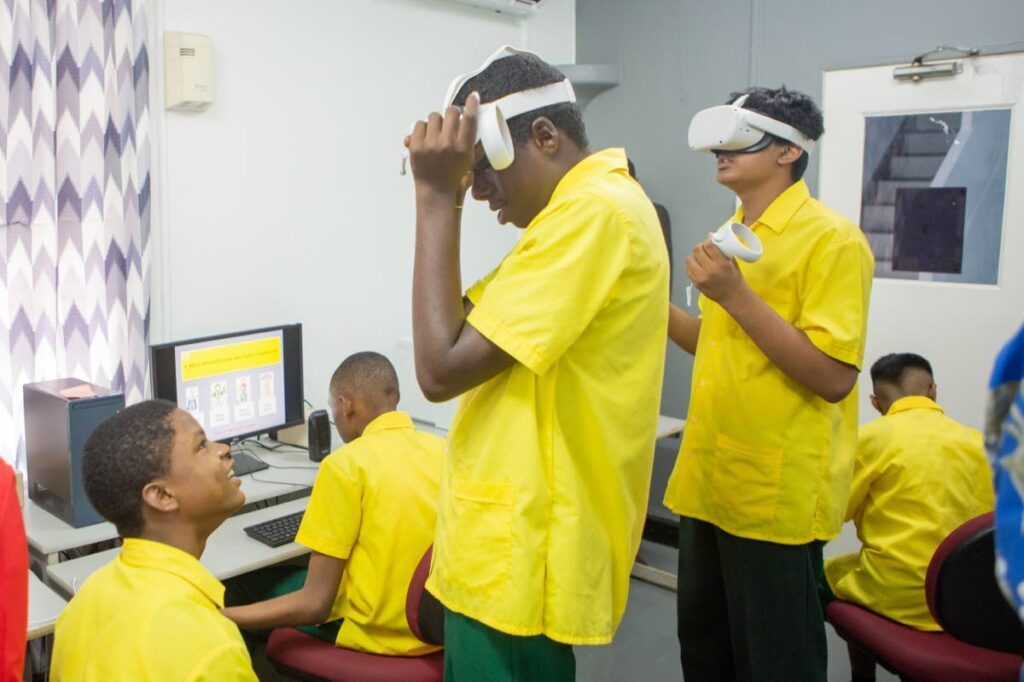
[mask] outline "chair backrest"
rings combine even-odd
[[[444,642],[444,614],[442,606],[435,597],[425,590],[425,583],[429,574],[432,557],[432,545],[426,551],[416,568],[409,586],[406,603],[406,611],[407,621],[412,632],[418,639],[427,643],[442,646]]]
[[[994,546],[994,514],[990,512],[969,520],[956,529],[940,544],[929,564],[926,579],[926,596],[929,608],[937,623],[953,637],[976,646],[1017,654],[1024,652],[1024,628],[999,588],[995,575]]]

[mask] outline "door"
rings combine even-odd
[[[893,78],[896,65],[825,71],[822,102],[826,131],[821,144],[820,199],[859,224],[871,243],[876,262],[860,397],[861,422],[876,417],[870,405],[869,365],[885,353],[909,351],[925,356],[934,366],[940,403],[951,417],[976,428],[982,427],[988,378],[996,353],[1024,320],[1024,148],[1024,117],[1020,116],[1024,83],[1024,55],[1019,53],[958,59],[963,73],[915,82]]]

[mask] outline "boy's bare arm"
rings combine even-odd
[[[315,552],[310,557],[308,573],[303,587],[297,591],[275,598],[242,606],[227,607],[221,612],[240,627],[250,629],[267,629],[277,627],[320,624],[327,620],[336,597],[346,561]]]
[[[669,308],[668,336],[673,342],[685,351],[691,354],[695,354],[698,339],[701,326],[701,319],[688,314],[680,308],[670,303]]]
[[[697,246],[687,261],[687,273],[690,279],[702,293],[720,304],[736,321],[767,357],[789,377],[828,402],[838,402],[847,396],[853,388],[859,372],[856,367],[843,363],[825,354],[812,343],[805,333],[781,317],[747,285],[735,262],[724,256],[709,239]]]
[[[460,208],[472,176],[470,170],[473,163],[479,98],[471,95],[462,114],[451,106],[443,118],[437,113],[418,123],[406,142],[416,183],[416,242],[413,279],[413,321],[414,353],[418,382],[426,397],[434,401],[447,400],[487,380],[513,364],[515,360],[466,322],[467,310],[462,298],[460,266]]]

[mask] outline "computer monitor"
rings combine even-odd
[[[304,423],[302,348],[301,323],[152,345],[151,350],[151,367],[154,397],[172,401],[193,415],[205,430],[209,439],[228,443],[266,433],[273,435],[280,429]]]

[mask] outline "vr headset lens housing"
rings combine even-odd
[[[733,150],[717,149],[710,150],[713,154],[726,153],[746,154],[759,152],[772,144],[777,138],[767,133],[765,133],[759,141],[748,147]]]
[[[795,128],[757,112],[742,108],[747,96],[743,95],[732,104],[713,107],[698,112],[691,121],[688,131],[688,144],[693,151],[710,152],[738,152],[747,153],[763,149],[769,145],[774,137],[795,144],[809,153],[813,150],[814,142]]]

